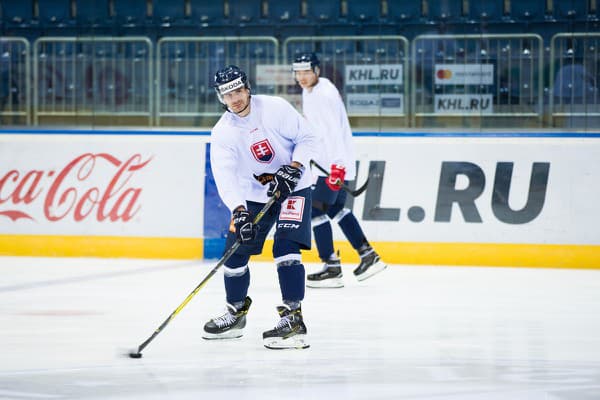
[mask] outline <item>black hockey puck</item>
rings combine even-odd
[[[130,358],[142,358],[142,353],[138,352],[130,352],[129,355]]]

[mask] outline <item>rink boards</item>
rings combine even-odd
[[[406,133],[381,133],[355,132],[359,186],[369,177],[369,184],[365,193],[347,203],[359,220],[368,238],[389,263],[590,268],[600,268],[600,187],[600,133],[487,133],[483,138],[481,134],[412,132]],[[208,160],[209,132],[186,131],[78,130],[0,131],[0,254],[11,255],[177,258],[214,258],[220,255],[228,223],[228,212],[216,194]],[[334,235],[345,261],[352,262],[357,258],[335,226]],[[314,249],[305,259],[317,261]],[[269,251],[258,259],[269,260]]]

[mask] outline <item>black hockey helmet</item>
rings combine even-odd
[[[225,94],[243,87],[247,88],[249,91],[251,88],[246,73],[238,67],[234,65],[230,65],[217,71],[214,77],[214,87],[220,102],[225,105],[223,95]]]
[[[312,70],[313,72],[318,73],[318,68],[320,68],[320,62],[317,56],[314,52],[304,52],[295,57],[293,62],[292,67],[293,72],[298,71],[308,70]]]

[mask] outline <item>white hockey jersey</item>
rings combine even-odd
[[[275,173],[280,166],[290,164],[293,160],[301,163],[306,167],[295,190],[303,189],[310,186],[312,182],[310,167],[310,161],[319,151],[318,139],[312,127],[306,121],[287,101],[278,97],[262,95],[251,95],[251,113],[245,117],[241,117],[234,113],[225,112],[213,128],[211,134],[211,146],[210,155],[211,165],[219,195],[228,208],[232,210],[241,205],[246,205],[247,200],[264,203],[268,201],[267,191],[268,185],[264,186],[253,177],[266,173]]]
[[[304,89],[302,95],[302,104],[303,114],[313,126],[322,142],[320,155],[314,157],[315,161],[328,171],[332,164],[341,164],[346,167],[346,180],[352,180],[356,178],[355,154],[351,130],[346,110],[339,92],[329,79],[320,77],[317,84],[309,91]],[[326,176],[315,168],[314,172]]]

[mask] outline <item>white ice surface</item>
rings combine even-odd
[[[252,282],[249,295],[254,299],[244,338],[231,341],[206,341],[200,338],[203,324],[224,309],[224,294],[221,270],[145,349],[140,360],[119,356],[122,351],[138,346],[161,324],[213,267],[216,262],[0,257],[0,399],[305,399],[552,400],[556,399],[583,400],[600,399],[600,271],[505,268],[476,268],[420,266],[392,266],[377,276],[358,284],[352,276],[352,265],[344,265],[344,289],[307,289],[303,309],[311,346],[308,350],[274,351],[262,347],[261,332],[273,327],[277,320],[275,307],[280,301],[276,270],[270,263],[251,263]],[[306,266],[310,273],[320,267],[314,264]]]

